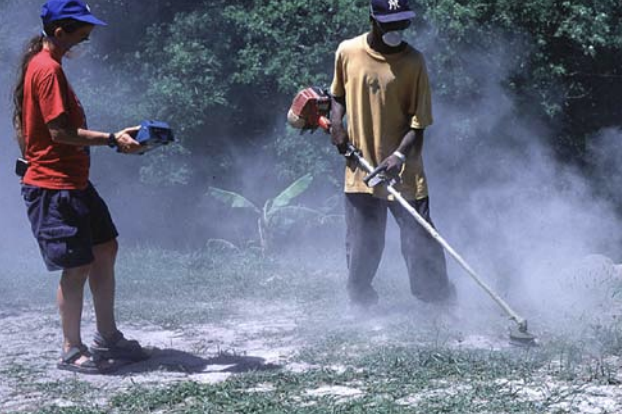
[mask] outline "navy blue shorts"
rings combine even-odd
[[[92,263],[94,259],[92,248],[97,245],[105,243],[116,238],[118,233],[110,215],[108,208],[90,182],[85,190],[52,190],[26,185],[22,185],[22,195],[25,201],[33,233],[38,242],[43,258],[48,270],[53,271],[83,266]]]

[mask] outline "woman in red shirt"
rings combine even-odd
[[[89,180],[90,146],[110,146],[124,153],[131,153],[142,149],[132,136],[138,128],[127,128],[115,133],[106,133],[87,129],[86,118],[81,104],[67,80],[62,67],[62,59],[77,45],[87,40],[95,25],[107,25],[92,15],[88,6],[78,0],[49,0],[42,7],[43,34],[31,40],[22,61],[20,74],[14,93],[14,122],[21,150],[28,165],[22,184],[22,194],[26,203],[33,233],[38,242],[45,264],[50,271],[62,270],[57,299],[61,317],[64,342],[59,368],[84,373],[101,373],[112,366],[110,359],[140,360],[148,356],[136,341],[127,340],[117,328],[114,313],[114,269],[118,245],[116,239],[118,234],[107,207]],[[97,323],[97,334],[90,350],[83,344],[80,333],[84,286],[87,279],[92,293]]]

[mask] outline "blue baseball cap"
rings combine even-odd
[[[105,26],[108,24],[94,17],[88,5],[79,0],[48,0],[42,7],[41,18],[44,25],[56,21],[66,19],[70,19],[87,23],[94,25]]]
[[[371,16],[377,21],[381,23],[388,23],[413,19],[416,15],[410,8],[407,0],[371,0],[370,9],[371,7]]]

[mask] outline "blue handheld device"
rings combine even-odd
[[[144,149],[136,153],[142,154],[155,148],[175,142],[174,135],[172,130],[166,122],[149,120],[145,120],[140,124],[140,128],[135,138],[136,141],[140,143]]]

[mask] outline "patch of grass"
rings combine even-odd
[[[236,317],[236,309],[231,303],[243,299],[264,299],[295,302],[301,298],[307,303],[316,299],[333,296],[335,291],[331,283],[318,283],[317,275],[309,276],[309,269],[291,262],[263,256],[254,250],[238,251],[234,250],[212,253],[208,250],[198,253],[165,252],[159,249],[142,248],[121,252],[117,267],[118,280],[117,307],[122,320],[147,320],[165,327],[189,324],[210,323]]]
[[[108,412],[97,408],[71,407],[60,407],[54,406],[52,407],[43,408],[33,412],[32,414],[108,414]]]
[[[30,365],[26,365],[13,362],[5,366],[0,369],[0,377],[7,378],[18,383],[22,383],[27,381],[40,371],[34,367]]]
[[[10,315],[22,310],[26,310],[36,307],[48,306],[54,303],[54,293],[58,285],[59,278],[59,274],[55,273],[48,273],[43,268],[37,271],[30,272],[26,270],[13,270],[5,273],[0,277],[4,294],[3,299],[0,303],[0,311],[6,312]]]
[[[395,348],[373,350],[360,359],[350,358],[347,362],[354,364],[343,371],[319,369],[298,373],[282,371],[243,374],[216,385],[203,385],[189,381],[159,390],[139,388],[115,397],[110,404],[120,413],[147,413],[155,411],[178,413],[216,412],[221,413],[289,413],[293,414],[320,413],[399,413],[403,412],[424,413],[458,413],[463,414],[487,412],[522,413],[538,413],[558,400],[536,401],[516,398],[516,391],[499,380],[530,378],[537,365],[523,366],[524,360],[513,358],[501,353],[458,352],[446,350]],[[336,386],[353,388],[361,393],[351,398],[336,395],[321,395],[310,392],[319,388]],[[251,392],[247,390],[270,383],[270,387],[261,392]]]
[[[10,366],[0,372],[2,378],[12,377],[26,384],[24,390],[65,400],[78,406],[68,408],[52,406],[40,410],[36,414],[163,413],[404,413],[563,413],[558,403],[570,401],[593,384],[616,384],[616,366],[606,357],[619,355],[622,348],[622,328],[618,326],[596,327],[580,338],[548,335],[545,345],[534,349],[477,350],[459,349],[455,346],[460,326],[444,330],[443,318],[435,318],[435,311],[415,302],[407,288],[408,284],[404,270],[394,263],[379,272],[375,285],[384,301],[380,314],[351,319],[342,315],[346,311],[345,268],[339,257],[305,258],[265,257],[253,250],[226,250],[185,253],[146,248],[121,251],[118,268],[118,308],[121,321],[157,323],[164,327],[183,329],[206,323],[234,327],[237,321],[254,323],[242,339],[276,346],[306,344],[290,361],[314,367],[303,372],[265,370],[234,375],[224,382],[210,385],[188,382],[154,388],[139,385],[111,397],[80,382],[28,383],[28,367]],[[328,387],[345,387],[356,392],[353,396],[313,392]],[[285,320],[288,329],[270,329],[272,318]],[[500,318],[497,325],[487,324],[487,330],[498,334],[506,327]],[[97,408],[89,400],[94,396],[108,402],[105,407]]]
[[[602,352],[617,355],[622,355],[622,320],[618,320],[616,324],[607,326],[602,325],[594,326],[593,329],[593,338],[601,345]]]
[[[32,388],[47,395],[55,396],[57,398],[73,401],[86,401],[91,394],[95,391],[95,388],[88,382],[80,380],[78,376],[74,378],[47,382],[35,383],[31,385]]]
[[[22,396],[31,394],[47,396],[46,402],[40,405],[44,406],[35,411],[27,411],[36,414],[96,414],[105,413],[99,408],[95,407],[90,403],[91,397],[99,391],[89,383],[76,378],[46,382],[31,382],[32,375],[17,384],[16,388]],[[66,401],[69,406],[59,406],[59,401]]]
[[[298,357],[302,361],[324,367],[303,372],[277,371],[251,372],[234,376],[224,382],[210,385],[193,382],[184,382],[165,387],[153,388],[140,385],[113,397],[104,411],[91,408],[48,408],[36,414],[62,414],[106,412],[136,414],[160,412],[165,413],[286,413],[290,414],[333,413],[453,413],[460,414],[483,413],[562,413],[566,411],[556,406],[561,402],[571,400],[585,383],[568,383],[566,388],[543,383],[543,376],[550,376],[561,382],[566,373],[550,362],[556,358],[574,363],[575,356],[567,357],[572,353],[555,349],[520,351],[496,351],[458,350],[440,347],[392,346],[357,348],[357,352],[349,352],[347,338],[335,335],[303,350]],[[313,392],[332,387],[344,387],[356,392],[353,396]],[[61,388],[47,390],[53,395],[68,393]],[[539,394],[537,398],[522,394],[525,388]],[[344,369],[330,369],[331,364],[339,364]]]

